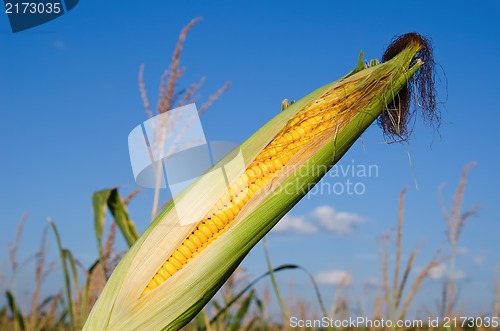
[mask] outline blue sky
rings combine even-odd
[[[497,167],[499,156],[495,133],[500,114],[497,102],[500,49],[499,42],[498,3],[487,0],[473,6],[466,2],[398,2],[378,6],[371,2],[335,3],[326,1],[174,2],[151,1],[131,4],[82,0],[71,12],[56,20],[24,32],[11,34],[6,15],[0,15],[0,150],[2,154],[0,165],[0,212],[2,252],[0,256],[0,271],[7,266],[7,243],[12,241],[19,218],[26,210],[30,213],[20,252],[22,256],[29,256],[38,248],[41,234],[49,216],[57,224],[65,245],[85,264],[91,263],[97,254],[92,225],[91,193],[100,189],[118,186],[124,195],[138,188],[132,175],[127,146],[127,133],[146,119],[137,84],[139,66],[145,63],[145,80],[151,102],[156,105],[159,77],[168,65],[179,32],[191,19],[200,16],[204,18],[189,34],[181,59],[186,71],[180,83],[186,86],[204,77],[208,78],[201,92],[203,101],[228,81],[233,85],[201,118],[207,137],[211,140],[242,141],[277,113],[283,98],[298,99],[321,85],[337,79],[352,69],[362,49],[367,59],[379,58],[393,36],[414,30],[432,38],[442,84],[439,89],[444,121],[438,133],[418,123],[408,148],[412,159],[411,167],[404,145],[385,145],[381,130],[374,124],[342,159],[338,167],[376,165],[378,175],[369,177],[329,177],[324,182],[331,185],[350,179],[363,184],[364,194],[315,194],[303,199],[269,238],[269,249],[274,264],[298,263],[327,283],[334,283],[339,274],[348,273],[352,279],[349,295],[354,305],[364,301],[363,284],[367,281],[380,281],[379,263],[377,259],[377,239],[396,225],[399,191],[408,186],[405,215],[403,257],[407,258],[414,247],[421,244],[421,253],[415,265],[422,268],[445,239],[446,228],[438,193],[441,186],[444,204],[449,205],[463,169],[471,160],[479,163],[471,170],[465,196],[465,207],[481,206],[478,214],[470,220],[462,234],[457,268],[463,278],[460,282],[462,304],[470,312],[490,312],[494,271],[500,264],[498,254],[500,234]],[[145,189],[129,206],[131,216],[141,231],[148,225],[153,194]],[[443,281],[436,272],[436,279],[427,281],[415,307],[435,308]],[[314,303],[307,277],[291,270],[278,276],[285,291],[290,280],[294,280],[296,296],[302,295]],[[243,263],[252,278],[265,271],[263,248],[259,243]],[[325,299],[330,304],[335,291],[335,285],[321,284]],[[57,288],[58,275],[54,274],[47,288]],[[56,242],[51,238],[52,253]]]

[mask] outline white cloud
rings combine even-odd
[[[303,217],[297,217],[287,214],[278,223],[273,229],[273,232],[278,233],[289,233],[308,234],[312,234],[318,231],[317,227],[305,221]]]
[[[321,284],[332,285],[342,285],[347,286],[351,285],[353,280],[351,275],[349,272],[341,270],[330,270],[332,271],[327,271],[321,272],[315,277],[317,282]]]
[[[428,275],[431,279],[438,280],[446,278],[448,278],[451,276],[451,272],[446,264],[438,264],[438,265],[434,267],[429,270]],[[453,278],[458,281],[467,279],[467,273],[464,271],[458,271],[458,270],[454,272]]]
[[[382,285],[380,280],[372,276],[368,276],[364,281],[364,285],[368,287],[378,287]]]
[[[479,266],[483,265],[484,261],[484,257],[480,255],[478,255],[474,257],[474,264],[478,266]]]
[[[312,214],[314,218],[318,221],[319,225],[326,230],[334,233],[339,235],[343,235],[352,233],[355,229],[356,225],[364,222],[364,218],[359,215],[354,213],[344,212],[338,212],[333,208],[329,206],[320,206],[315,209]]]
[[[428,275],[431,279],[441,279],[447,275],[447,271],[448,269],[446,265],[444,264],[438,264],[429,270]]]
[[[355,229],[356,225],[364,222],[364,218],[357,214],[346,212],[339,212],[329,206],[321,206],[314,209],[309,215],[309,217],[299,216],[293,216],[289,214],[285,215],[281,221],[273,228],[272,233],[279,233],[313,234],[316,233],[322,229],[339,235],[344,235],[352,233]]]

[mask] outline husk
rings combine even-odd
[[[369,94],[370,101],[360,109],[353,108],[349,121],[324,135],[293,158],[281,175],[258,194],[253,197],[238,215],[230,229],[182,269],[157,288],[144,296],[140,297],[147,283],[170,254],[193,229],[193,225],[181,226],[173,204],[167,207],[148,228],[119,263],[94,307],[83,330],[174,330],[180,328],[191,320],[220,288],[250,250],[312,187],[345,153],[370,124],[379,116],[382,109],[407,82],[420,66],[419,61],[409,68],[411,61],[419,49],[414,44],[386,63],[354,72],[338,81],[325,85],[281,112],[242,144],[240,149],[247,167],[260,152],[298,111],[330,89],[347,82],[355,82]],[[191,204],[193,212],[183,216],[192,218],[195,223],[201,219],[198,215],[207,213],[213,205],[213,197],[219,197],[228,189],[222,182],[212,186],[210,174],[200,178],[181,194],[180,199]],[[291,184],[298,189],[289,193],[276,188]],[[216,167],[227,162],[233,158],[238,149],[221,161]],[[382,77],[391,80],[380,87]],[[300,171],[313,168],[324,169],[320,171]]]

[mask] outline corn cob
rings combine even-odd
[[[235,182],[211,209],[204,219],[200,221],[191,233],[168,258],[152,278],[142,293],[144,295],[160,285],[182,268],[223,233],[228,227],[251,197],[256,194],[275,176],[279,175],[279,171],[286,166],[290,159],[310,141],[342,122],[341,118],[346,109],[352,106],[352,101],[357,99],[356,95],[351,95],[347,101],[341,97],[349,90],[353,90],[355,85],[352,81],[327,92],[314,102],[305,107],[287,123],[285,127],[262,151],[239,178]]]
[[[385,63],[366,68],[361,64],[352,72],[338,81],[324,86],[284,110],[240,146],[245,157],[246,171],[232,182],[230,188],[213,188],[209,179],[201,178],[183,193],[179,201],[187,201],[193,205],[193,212],[201,208],[200,216],[190,220],[198,222],[195,226],[180,226],[172,204],[164,210],[132,247],[114,271],[85,325],[84,330],[162,330],[179,329],[195,316],[218,290],[249,251],[307,192],[346,152],[367,127],[379,116],[386,105],[395,99],[401,89],[423,64],[414,56],[426,45],[409,41],[393,58]],[[278,188],[293,184],[296,190],[279,192]],[[213,205],[205,201],[206,196],[220,197]],[[319,167],[319,172],[300,172],[311,167]]]

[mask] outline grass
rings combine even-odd
[[[139,235],[126,208],[140,191],[135,191],[123,198],[116,188],[96,192],[93,197],[95,235],[98,253],[92,266],[84,266],[80,264],[59,234],[55,223],[50,223],[42,234],[40,248],[28,261],[19,261],[18,255],[19,247],[28,215],[22,215],[12,245],[8,246],[9,272],[0,273],[0,282],[5,290],[6,304],[0,308],[0,330],[12,331],[75,330],[81,329],[92,307],[122,255],[115,247],[116,236],[121,233],[130,247]],[[273,267],[267,246],[263,245],[269,272],[251,280],[244,269],[238,268],[218,294],[193,321],[186,326],[185,330],[291,330],[288,316],[295,316],[301,319],[313,319],[327,316],[337,319],[347,319],[360,314],[350,303],[347,281],[338,284],[332,308],[326,308],[313,276],[301,266],[291,264]],[[415,299],[428,279],[431,271],[445,261],[450,262],[451,270],[449,279],[444,283],[439,312],[429,313],[431,317],[455,317],[461,315],[459,295],[454,278],[458,244],[466,224],[477,211],[478,207],[463,211],[463,200],[467,176],[473,164],[465,168],[450,208],[442,207],[448,230],[446,240],[437,248],[433,257],[415,277],[409,277],[416,272],[414,263],[422,247],[416,247],[409,252],[409,258],[404,262],[404,224],[405,190],[401,190],[395,234],[387,233],[379,239],[380,276],[382,280],[379,294],[373,298],[373,309],[369,317],[374,320],[394,320],[407,318]],[[183,44],[189,32],[200,19],[194,19],[182,30],[173,54],[171,64],[161,77],[159,97],[156,113],[160,114],[173,107],[181,106],[199,99],[198,93],[204,82],[204,78],[183,90],[178,90],[178,82],[185,70],[179,65]],[[293,284],[285,301],[283,297],[283,285],[277,282],[275,274],[295,269],[305,272],[314,287],[319,310],[312,310],[310,304],[302,298],[293,296]],[[42,297],[46,277],[56,272],[62,272],[65,286],[58,292]],[[494,302],[484,316],[500,317],[500,278],[497,274],[493,286]],[[138,83],[146,114],[150,117],[154,116],[148,97],[143,77],[145,68],[143,64],[139,70]],[[29,294],[18,294],[16,283],[18,277],[25,272],[31,273],[34,278]],[[60,256],[58,263],[47,261],[49,234],[55,238]],[[215,93],[198,109],[202,113],[228,89],[229,82]],[[283,317],[275,318],[270,312],[275,299],[278,303]],[[158,204],[159,188],[156,188],[152,210],[152,217],[160,209]],[[257,284],[264,280],[271,281],[272,289],[258,290]],[[112,222],[106,225],[106,210],[113,216]],[[29,261],[34,261],[34,271],[26,269]],[[427,325],[416,329],[427,330],[434,329]],[[55,268],[60,263],[62,270]],[[436,329],[445,329],[443,324]]]

